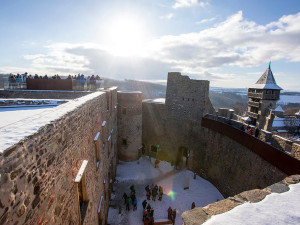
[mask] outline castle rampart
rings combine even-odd
[[[112,110],[107,111],[107,103],[106,94],[102,92],[92,94],[92,99],[87,96],[75,101],[83,102],[77,108],[52,122],[40,128],[38,132],[34,133],[13,146],[3,151],[0,155],[0,197],[0,224],[106,224],[111,187],[115,172],[117,157],[117,148],[116,144],[117,134],[117,122],[112,118],[116,117],[116,107],[110,106]],[[117,102],[117,89],[109,89],[110,95],[113,102]],[[72,101],[58,107],[69,108]]]

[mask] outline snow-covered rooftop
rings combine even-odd
[[[274,111],[277,112],[284,112],[284,111],[280,105],[276,107]]]
[[[250,86],[250,88],[261,89],[267,89],[278,90],[282,90],[282,88],[277,85],[269,64],[269,66],[267,70],[266,70],[255,84]]]
[[[47,109],[43,108],[32,110],[31,114],[27,114],[26,110],[23,108],[17,108],[23,111],[15,111],[15,112],[4,110],[0,111],[0,116],[1,120],[0,125],[0,152],[2,152],[9,147],[17,143],[24,138],[38,131],[42,127],[48,124],[80,106],[85,102],[102,94],[105,94],[102,92],[95,92],[88,95],[70,101],[64,104],[60,105],[56,107],[48,107]],[[38,109],[40,111],[34,111]]]
[[[276,128],[277,127],[285,127],[286,126],[284,122],[285,120],[285,118],[274,118],[273,122],[272,127]]]
[[[161,104],[165,104],[165,98],[158,98],[154,99],[147,99],[142,102],[148,103]]]
[[[217,225],[222,224],[239,225],[243,224],[248,225],[258,224],[262,225],[273,224],[281,225],[292,224],[300,224],[300,213],[299,209],[300,195],[300,183],[290,185],[290,190],[286,192],[282,193],[273,193],[269,195],[264,199],[257,203],[245,203],[225,213],[213,216],[208,221],[203,224],[208,225]]]

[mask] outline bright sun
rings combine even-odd
[[[114,19],[107,23],[107,32],[106,34],[108,39],[109,45],[109,51],[113,54],[119,56],[131,56],[141,54],[143,47],[145,39],[145,29],[141,22],[138,18],[128,15],[121,15],[114,18]]]

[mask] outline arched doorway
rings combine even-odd
[[[188,160],[190,153],[189,149],[183,146],[180,146],[178,149],[177,157],[176,162],[175,168],[177,169],[181,169],[186,168],[188,164]]]

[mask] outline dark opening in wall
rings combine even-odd
[[[86,184],[86,169],[88,161],[86,160],[84,160],[81,166],[75,179],[75,183],[77,186],[77,196],[79,206],[78,208],[79,212],[78,214],[80,217],[79,222],[80,220],[80,224],[83,224],[88,206],[89,200],[88,200]]]
[[[122,142],[123,145],[127,145],[127,139],[123,139]]]
[[[126,114],[126,108],[122,108],[122,114]]]

